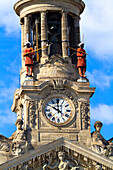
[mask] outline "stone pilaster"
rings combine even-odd
[[[47,44],[47,18],[46,11],[42,11],[44,12],[41,12],[41,48],[45,47]],[[47,48],[43,48],[45,49],[42,49],[42,53],[41,62],[42,64],[45,63],[45,62],[48,58],[47,52]]]
[[[61,20],[62,26],[62,54],[63,58],[68,58],[69,57],[68,54],[68,48],[67,50],[68,44],[68,39],[69,41],[68,32],[68,28],[67,17],[67,13],[63,11],[62,14],[62,22]]]

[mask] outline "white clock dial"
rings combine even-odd
[[[53,98],[46,104],[45,111],[46,117],[52,122],[57,124],[61,124],[66,122],[71,116],[71,111],[72,113],[71,109],[70,104],[65,100],[61,98]]]

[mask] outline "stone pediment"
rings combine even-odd
[[[36,149],[32,151],[27,152],[23,155],[16,157],[9,161],[1,165],[0,164],[0,169],[2,170],[11,169],[9,170],[18,169],[24,170],[25,169],[31,169],[35,170],[36,169],[42,169],[46,170],[47,169],[81,169],[79,170],[89,169],[93,170],[94,169],[113,169],[113,162],[112,160],[98,154],[89,149],[78,144],[76,144],[64,139],[65,138],[61,138],[59,139],[39,147]],[[61,161],[60,158],[61,156],[65,156],[62,158],[65,160]],[[66,166],[65,167],[65,168],[62,167]]]

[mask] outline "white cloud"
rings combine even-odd
[[[5,84],[5,82],[3,82],[4,86],[3,85],[0,89],[0,103],[7,103],[8,101],[12,101],[13,99],[14,93],[19,84],[19,79],[15,76],[11,76],[9,77],[10,81],[8,84]],[[1,83],[2,85],[2,80]]]
[[[0,110],[0,121],[1,119],[0,123],[0,127],[2,127],[6,125],[7,124],[15,124],[17,116],[16,114],[11,112],[11,109],[3,109],[5,110]]]
[[[16,114],[11,111],[11,106],[13,103],[13,99],[14,93],[16,89],[18,86],[18,80],[15,75],[14,77],[13,75],[13,79],[12,76],[10,76],[11,84],[10,82],[7,84],[5,84],[5,83],[1,81],[1,84],[4,84],[5,85],[1,87],[0,92],[0,126],[4,126],[6,124],[14,124],[16,120]]]
[[[113,21],[113,9],[112,11],[113,1],[111,0],[94,0],[88,1],[90,0],[85,0],[86,4],[86,8],[84,12],[81,17],[82,18],[81,22],[82,30],[83,35],[84,33],[85,38],[86,48],[87,48],[96,54],[98,59],[103,60],[101,59],[107,60],[111,59],[113,60]]]
[[[99,105],[95,107],[91,107],[91,119],[97,121],[98,120],[102,122],[103,122],[103,123],[108,125],[113,123],[113,106],[111,106],[103,104],[99,104]]]
[[[13,33],[18,31],[20,27],[19,24],[19,17],[17,17],[17,16],[13,9],[14,3],[18,1],[16,0],[1,0],[0,3],[0,27],[5,27],[6,34],[7,33]]]
[[[111,74],[112,75],[108,75],[101,71],[94,69],[96,70],[91,71],[93,72],[91,73],[87,71],[87,76],[90,81],[90,83],[97,87],[102,89],[107,88],[109,88],[111,83],[113,80],[113,75]]]

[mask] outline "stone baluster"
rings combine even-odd
[[[47,44],[47,16],[46,11],[42,11],[44,12],[41,12],[41,48],[45,47]],[[47,59],[48,61],[47,48],[43,48],[45,49],[42,49],[42,53],[41,62],[42,64],[46,62]]]
[[[69,58],[68,53],[68,48],[67,50],[68,44],[68,39],[69,41],[68,32],[68,28],[67,17],[67,13],[63,11],[62,14],[62,54],[63,58]]]

